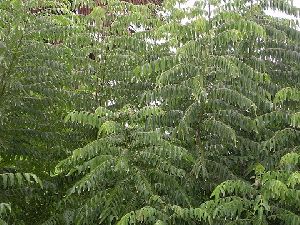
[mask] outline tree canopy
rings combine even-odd
[[[299,9],[289,0],[198,0],[193,7],[181,7],[185,0],[145,1],[95,0],[0,0],[0,225],[94,225],[196,225],[201,224],[300,225],[300,52]],[[265,12],[269,9],[288,14],[289,19],[270,16]]]

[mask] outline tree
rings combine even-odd
[[[66,149],[76,147],[85,139],[89,132],[78,136],[72,131],[72,127],[67,127],[63,122],[63,116],[72,109],[84,110],[91,107],[95,103],[87,100],[91,98],[93,94],[83,94],[79,87],[83,76],[91,73],[87,69],[83,75],[81,71],[86,67],[89,60],[84,50],[78,51],[80,45],[83,49],[89,45],[86,41],[89,37],[89,33],[84,33],[85,25],[66,9],[64,15],[55,15],[46,11],[39,14],[33,14],[30,10],[36,7],[44,7],[42,1],[1,1],[0,5],[1,15],[1,29],[0,33],[1,39],[0,101],[0,141],[0,158],[1,192],[1,202],[11,203],[11,213],[7,220],[8,224],[31,224],[36,220],[47,217],[49,211],[42,208],[57,197],[57,189],[62,189],[61,185],[50,177],[50,171],[61,158],[66,156]],[[43,184],[43,191],[35,185],[26,185],[41,179]],[[57,11],[64,5],[53,2],[52,9]],[[58,44],[63,40],[65,44]]]
[[[203,17],[199,17],[191,23],[184,25],[176,18],[152,31],[156,37],[165,38],[170,47],[176,47],[176,53],[169,52],[160,58],[135,69],[135,77],[157,83],[151,90],[146,90],[141,98],[142,107],[130,106],[120,111],[107,111],[101,107],[91,114],[76,113],[70,114],[68,118],[74,121],[86,123],[98,128],[100,138],[85,147],[74,151],[72,155],[57,166],[57,172],[72,175],[76,171],[83,175],[69,191],[67,201],[75,202],[68,199],[83,200],[82,191],[86,191],[86,205],[76,210],[75,222],[84,224],[93,221],[113,225],[124,213],[124,209],[129,211],[118,223],[123,224],[144,222],[161,224],[169,218],[186,219],[179,217],[181,211],[180,207],[193,207],[207,199],[214,186],[227,179],[249,179],[254,164],[260,161],[271,170],[281,157],[294,146],[299,145],[299,131],[292,127],[289,119],[280,120],[279,116],[285,117],[296,112],[297,108],[289,108],[289,114],[283,114],[276,104],[287,96],[296,96],[296,94],[284,94],[286,89],[278,90],[292,84],[276,79],[273,69],[289,67],[291,71],[297,71],[297,57],[284,57],[289,54],[288,45],[282,47],[282,53],[276,50],[278,34],[270,31],[281,25],[282,34],[286,29],[298,33],[283,21],[272,19],[261,11],[268,6],[267,1],[262,3],[248,6],[241,4],[234,5],[230,3],[208,20]],[[209,219],[203,210],[192,215],[201,220]],[[292,12],[297,10],[286,4],[281,10]],[[289,35],[284,38],[289,44],[297,40]],[[137,200],[133,196],[134,190],[144,195]],[[171,204],[175,216],[166,214]],[[145,137],[137,135],[137,131],[153,135]],[[181,192],[173,196],[172,187]],[[165,204],[162,209],[153,199]],[[109,150],[109,155],[106,150],[120,148],[119,153]],[[281,151],[274,152],[274,144],[279,147]],[[186,161],[180,167],[180,160],[183,156]],[[171,155],[179,158],[170,163]],[[153,167],[157,168],[153,177]],[[178,185],[183,179],[185,184]],[[139,124],[139,117],[144,118]],[[106,132],[105,140],[101,137]],[[128,203],[127,197],[133,201]],[[107,148],[107,137],[109,144]]]
[[[91,10],[84,16],[74,12],[83,5],[78,1],[58,1],[53,3],[37,1],[4,1],[0,7],[11,21],[10,26],[3,22],[2,57],[4,76],[1,112],[3,124],[0,131],[2,142],[2,176],[27,190],[34,190],[28,201],[22,201],[20,193],[13,189],[14,197],[6,197],[5,204],[0,205],[1,215],[10,209],[6,203],[11,202],[12,209],[10,216],[1,218],[15,224],[152,224],[281,224],[298,224],[298,154],[300,143],[299,88],[299,33],[296,21],[274,18],[265,14],[264,9],[277,9],[290,15],[299,16],[299,10],[286,0],[232,1],[199,1],[195,8],[181,9],[176,6],[179,1],[167,0],[160,5],[149,4],[141,5],[120,1],[109,1],[99,7],[99,2],[89,1],[87,5]],[[21,209],[29,205],[26,219],[21,213]],[[37,185],[32,182],[43,183],[43,188],[26,188]],[[129,26],[135,27],[136,32],[132,33],[127,30]],[[36,120],[36,115],[48,116],[47,122],[40,116]],[[36,151],[27,153],[25,158],[24,148]],[[44,9],[35,14],[29,9]],[[185,18],[191,18],[186,24],[181,21]],[[47,163],[40,162],[46,157]],[[66,114],[65,123],[61,120]]]

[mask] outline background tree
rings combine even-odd
[[[83,48],[88,46],[89,33],[85,32],[86,26],[60,2],[51,1],[51,11],[64,11],[63,15],[50,13],[50,9],[35,14],[30,11],[34,8],[45,8],[48,3],[39,1],[1,1],[0,5],[1,15],[1,78],[0,112],[1,162],[0,171],[3,181],[1,195],[1,200],[11,204],[12,213],[7,224],[31,224],[41,218],[49,216],[48,204],[62,194],[57,190],[63,190],[63,186],[55,180],[50,177],[50,172],[59,159],[66,156],[67,149],[76,147],[87,137],[92,135],[91,131],[80,132],[72,131],[72,126],[66,126],[63,122],[64,115],[72,109],[84,110],[91,107],[95,102],[89,100],[93,97],[92,93],[85,93],[80,87],[84,77],[89,77],[87,51]],[[35,186],[31,188],[23,187],[22,182],[24,180],[30,183],[33,177],[32,173],[43,181],[43,190]],[[82,47],[80,52],[78,46]]]

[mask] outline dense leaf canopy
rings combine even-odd
[[[0,224],[17,225],[81,225],[85,224],[122,225],[194,225],[207,224],[300,225],[300,52],[299,9],[289,0],[198,0],[193,7],[182,7],[183,0],[146,1],[92,0],[86,1],[64,0],[0,0]],[[292,19],[278,18],[265,14],[270,9],[287,14]]]

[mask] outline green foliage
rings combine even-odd
[[[104,223],[109,224],[117,220],[130,209],[134,210],[136,206],[148,202],[150,197],[158,195],[164,195],[165,201],[174,204],[189,205],[191,200],[181,185],[186,175],[186,169],[193,158],[185,149],[178,146],[174,143],[163,137],[161,131],[144,131],[143,126],[143,120],[152,112],[160,112],[157,108],[137,110],[128,106],[126,106],[114,113],[111,111],[100,108],[96,109],[95,113],[87,114],[73,113],[68,116],[73,121],[84,123],[90,118],[99,130],[97,139],[82,148],[75,150],[72,155],[58,164],[56,168],[57,175],[67,173],[66,176],[76,176],[81,178],[68,190],[66,202],[76,197],[78,202],[74,204],[75,216],[74,220],[77,223],[87,224],[98,219]],[[149,213],[152,215],[155,212],[149,212],[150,208],[146,208],[138,213],[145,215]],[[82,199],[80,202],[80,195],[85,193],[92,198],[88,199]],[[138,218],[142,215],[129,219],[121,219],[125,221],[130,220],[143,221]],[[102,212],[100,219],[98,212]],[[132,118],[138,118],[134,120],[129,120]],[[92,210],[85,210],[91,207]],[[173,190],[175,186],[177,190]]]
[[[215,205],[209,213],[212,214],[216,221],[223,221],[224,224],[231,224],[232,222],[245,221],[245,224],[298,224],[300,218],[298,213],[299,207],[299,173],[295,168],[298,162],[299,154],[295,153],[289,153],[282,157],[279,170],[271,171],[266,171],[262,165],[255,166],[255,176],[252,177],[254,180],[253,184],[239,180],[234,180],[226,181],[217,186],[211,196],[215,198],[211,203]]]
[[[256,0],[200,1],[191,8],[176,7],[185,1],[164,0],[161,5],[149,4],[134,4],[129,1],[78,1],[2,0],[0,4],[0,137],[0,224],[77,224],[99,224],[110,225],[149,224],[161,225],[172,224],[188,225],[205,224],[300,224],[299,206],[300,180],[299,169],[300,131],[299,26],[296,21],[266,16],[265,9],[277,10],[299,18],[299,10],[287,0]]]
[[[24,182],[30,183],[34,182],[39,184],[42,188],[42,183],[40,179],[34,174],[26,173],[23,174],[19,173],[2,173],[4,174],[0,174],[0,176],[2,179],[2,184],[4,188],[15,186],[23,186]]]

